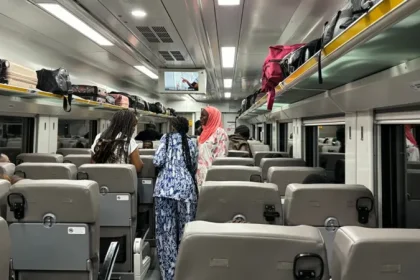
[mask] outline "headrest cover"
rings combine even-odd
[[[245,217],[247,223],[271,224],[282,224],[283,220],[281,200],[278,194],[278,190],[276,185],[268,183],[242,182],[234,181],[226,182],[228,181],[218,182],[210,181],[203,184],[200,195],[196,217],[196,220],[201,220],[210,222],[223,223],[232,221],[236,215],[240,214]],[[271,208],[266,210],[266,206]]]
[[[208,170],[205,181],[248,181],[261,182],[261,168],[257,167],[245,166],[211,166]]]
[[[278,186],[280,195],[283,196],[285,195],[286,189],[287,186],[292,183],[302,183],[307,176],[311,174],[325,174],[325,170],[322,168],[316,167],[294,166],[289,167],[269,167],[267,175],[267,181],[275,184]]]
[[[137,174],[134,165],[130,164],[85,164],[79,167],[79,171],[77,175],[78,179],[92,180],[98,183],[100,189],[103,187],[107,187],[110,193],[136,193],[137,189]]]
[[[376,218],[374,200],[373,196],[370,190],[361,185],[327,184],[291,184],[287,186],[284,204],[285,224],[290,225],[300,225],[304,224],[319,227],[324,227],[325,223],[328,218],[335,218],[338,222],[340,226],[355,226],[376,227]]]
[[[140,157],[144,164],[142,169],[140,173],[140,176],[143,178],[156,178],[157,174],[156,173],[156,169],[153,163],[153,161],[154,155],[142,155],[141,150],[140,152]]]
[[[61,148],[57,150],[57,154],[60,154],[64,156],[71,155],[80,155],[82,154],[87,155],[91,155],[91,151],[90,149],[82,148]]]
[[[317,274],[324,270],[322,280],[329,280],[326,252],[324,242],[318,230],[307,226],[289,227],[272,225],[217,223],[195,221],[186,225],[179,252],[175,274],[175,280],[196,279],[204,280],[261,279],[271,279],[294,280],[293,266],[295,258],[301,254],[310,253],[320,256],[320,261],[314,264],[313,260],[303,260],[296,268],[312,270]]]
[[[331,273],[332,279],[350,280],[357,279],[381,280],[388,279],[397,280],[414,279],[418,278],[418,257],[420,250],[420,230],[416,229],[374,229],[355,227],[345,227],[338,230],[335,237],[332,258]]]
[[[63,156],[59,154],[38,153],[22,153],[17,156],[17,162],[19,163],[26,162],[30,162],[35,163],[33,162],[46,163],[63,163]]]
[[[28,179],[33,179],[40,180],[44,179],[67,180],[76,180],[77,169],[75,165],[70,163],[34,163],[28,162],[20,164],[16,168],[16,175]]]
[[[55,215],[57,223],[94,223],[98,220],[99,206],[99,188],[97,182],[86,180],[22,180],[11,186],[8,198],[11,202],[17,201],[21,202],[20,195],[25,198],[24,217],[18,222],[43,222],[43,217],[49,213]],[[10,222],[17,222],[14,215],[14,212],[10,211],[10,206],[8,206],[7,220]]]
[[[7,175],[8,176],[12,176],[14,174],[15,170],[15,164],[6,162],[2,162],[1,164],[0,162],[0,175],[3,174]]]
[[[213,165],[233,165],[250,166],[254,166],[254,159],[250,158],[238,157],[227,157],[223,158],[217,158],[213,161]]]

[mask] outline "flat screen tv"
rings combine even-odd
[[[161,69],[159,72],[159,92],[162,93],[193,94],[206,94],[207,80],[206,71],[202,69]]]

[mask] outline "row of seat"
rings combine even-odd
[[[247,224],[221,223],[215,223],[196,221],[186,225],[179,252],[175,273],[175,280],[195,279],[208,280],[216,279],[221,280],[241,279],[288,280],[310,279],[315,280],[358,280],[362,279],[377,280],[399,280],[416,279],[418,272],[417,256],[420,251],[420,230],[406,229],[376,229],[357,227],[343,227],[338,230],[332,247],[331,262],[328,258],[322,234],[316,228],[308,226],[282,226]]]

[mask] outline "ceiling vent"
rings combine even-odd
[[[174,59],[168,51],[159,51],[159,52],[166,61],[174,61]]]
[[[180,51],[171,51],[171,53],[176,60],[179,61],[185,61],[185,60]]]
[[[168,32],[167,32],[165,27],[161,26],[153,26],[152,28],[153,30],[159,38],[163,43],[173,43],[173,41],[170,36]]]
[[[160,43],[159,39],[156,36],[150,28],[146,26],[138,26],[137,28],[140,33],[149,41],[147,42],[154,43]]]

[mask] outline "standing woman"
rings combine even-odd
[[[97,135],[91,148],[92,156],[92,161],[95,163],[122,163],[120,164],[131,163],[136,167],[136,171],[140,172],[143,166],[143,163],[140,158],[138,147],[138,145],[132,137],[137,123],[137,118],[134,112],[127,110],[120,110],[113,115],[110,125],[105,131]]]
[[[155,155],[153,162],[156,167],[160,170],[158,175],[154,192],[155,202],[156,228],[156,244],[162,279],[165,280],[173,280],[177,255],[185,224],[194,220],[196,212],[198,194],[195,179],[195,175],[197,167],[197,148],[195,143],[187,137],[189,127],[189,123],[187,119],[183,117],[176,117],[172,122],[172,133],[165,134],[160,141],[160,145]]]
[[[214,159],[220,157],[226,157],[228,153],[228,136],[222,126],[222,120],[221,113],[216,107],[208,106],[204,109],[202,109],[200,119],[202,127],[202,132],[198,139],[199,147],[198,145],[199,153],[198,160],[197,181],[198,187],[201,187],[206,177],[208,168],[212,166]]]

